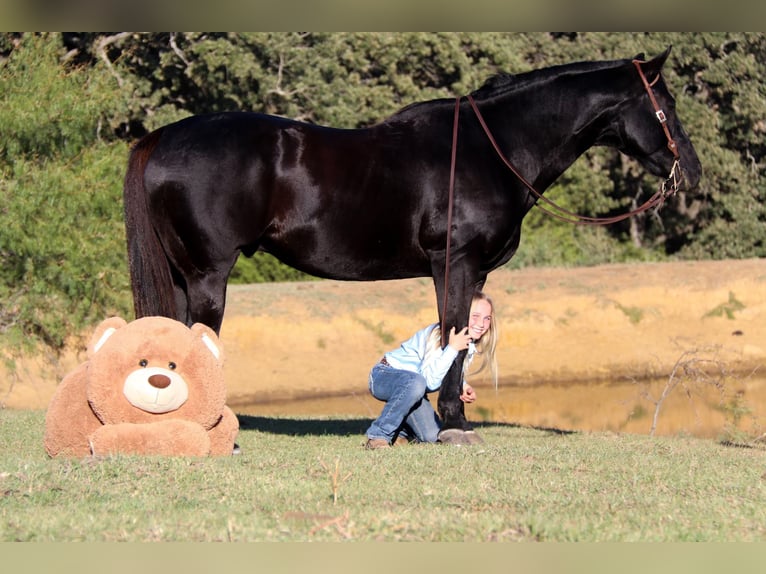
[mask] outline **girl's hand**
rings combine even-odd
[[[473,388],[467,384],[463,384],[463,391],[459,399],[465,403],[473,403],[476,399],[476,394]]]
[[[468,349],[469,344],[472,340],[468,333],[468,327],[463,328],[459,333],[456,333],[455,328],[456,327],[452,327],[450,331],[448,344],[459,352],[460,351]]]

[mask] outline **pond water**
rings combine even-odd
[[[626,381],[605,383],[565,383],[530,385],[516,385],[502,380],[497,387],[476,385],[478,401],[466,407],[467,418],[475,422],[500,423],[566,430],[650,434],[655,420],[656,405],[668,384],[668,380]],[[707,381],[680,381],[661,403],[656,418],[655,435],[684,435],[711,438],[729,437],[736,428],[753,438],[766,432],[766,379],[762,377],[731,377],[718,387]],[[376,418],[383,404],[370,396],[366,389],[361,390],[333,395],[258,402],[242,401],[230,405],[237,414],[265,417],[310,416]],[[430,395],[434,405],[437,395]]]

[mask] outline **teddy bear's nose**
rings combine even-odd
[[[148,380],[150,384],[154,387],[159,389],[163,389],[169,386],[171,382],[170,378],[164,375],[160,374],[155,374],[150,376]]]

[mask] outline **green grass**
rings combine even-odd
[[[632,324],[638,324],[642,319],[644,315],[644,312],[641,308],[633,306],[624,306],[616,302],[615,301],[615,306],[627,316]]]
[[[766,541],[766,485],[763,450],[727,447],[710,440],[590,433],[573,433],[491,424],[478,427],[486,444],[468,447],[415,445],[383,451],[365,451],[361,446],[367,419],[271,418],[241,417],[240,456],[204,459],[124,457],[73,460],[48,458],[42,449],[43,412],[1,410],[0,415],[0,541],[583,541]]]
[[[396,338],[392,333],[385,330],[384,325],[382,321],[375,324],[365,319],[358,317],[353,318],[360,324],[378,337],[384,344],[389,345],[395,342]]]
[[[728,301],[719,305],[704,315],[705,318],[710,317],[722,317],[725,315],[729,320],[733,320],[735,317],[735,313],[744,309],[745,309],[745,305],[737,299],[733,292],[729,292]]]

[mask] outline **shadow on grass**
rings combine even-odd
[[[268,417],[245,415],[238,415],[241,432],[251,430],[268,433],[296,436],[313,436],[332,435],[336,436],[363,435],[370,426],[372,419],[365,418],[345,419],[311,419]],[[522,428],[558,435],[565,435],[574,434],[578,431],[567,430],[549,427],[538,427],[522,425],[514,423],[472,422],[475,429],[479,432],[482,428],[491,427]]]
[[[247,415],[238,415],[239,422],[241,431],[253,430],[268,433],[299,436],[322,435],[330,435],[343,436],[355,434],[364,434],[371,423],[371,419],[340,419],[334,420],[268,417]]]

